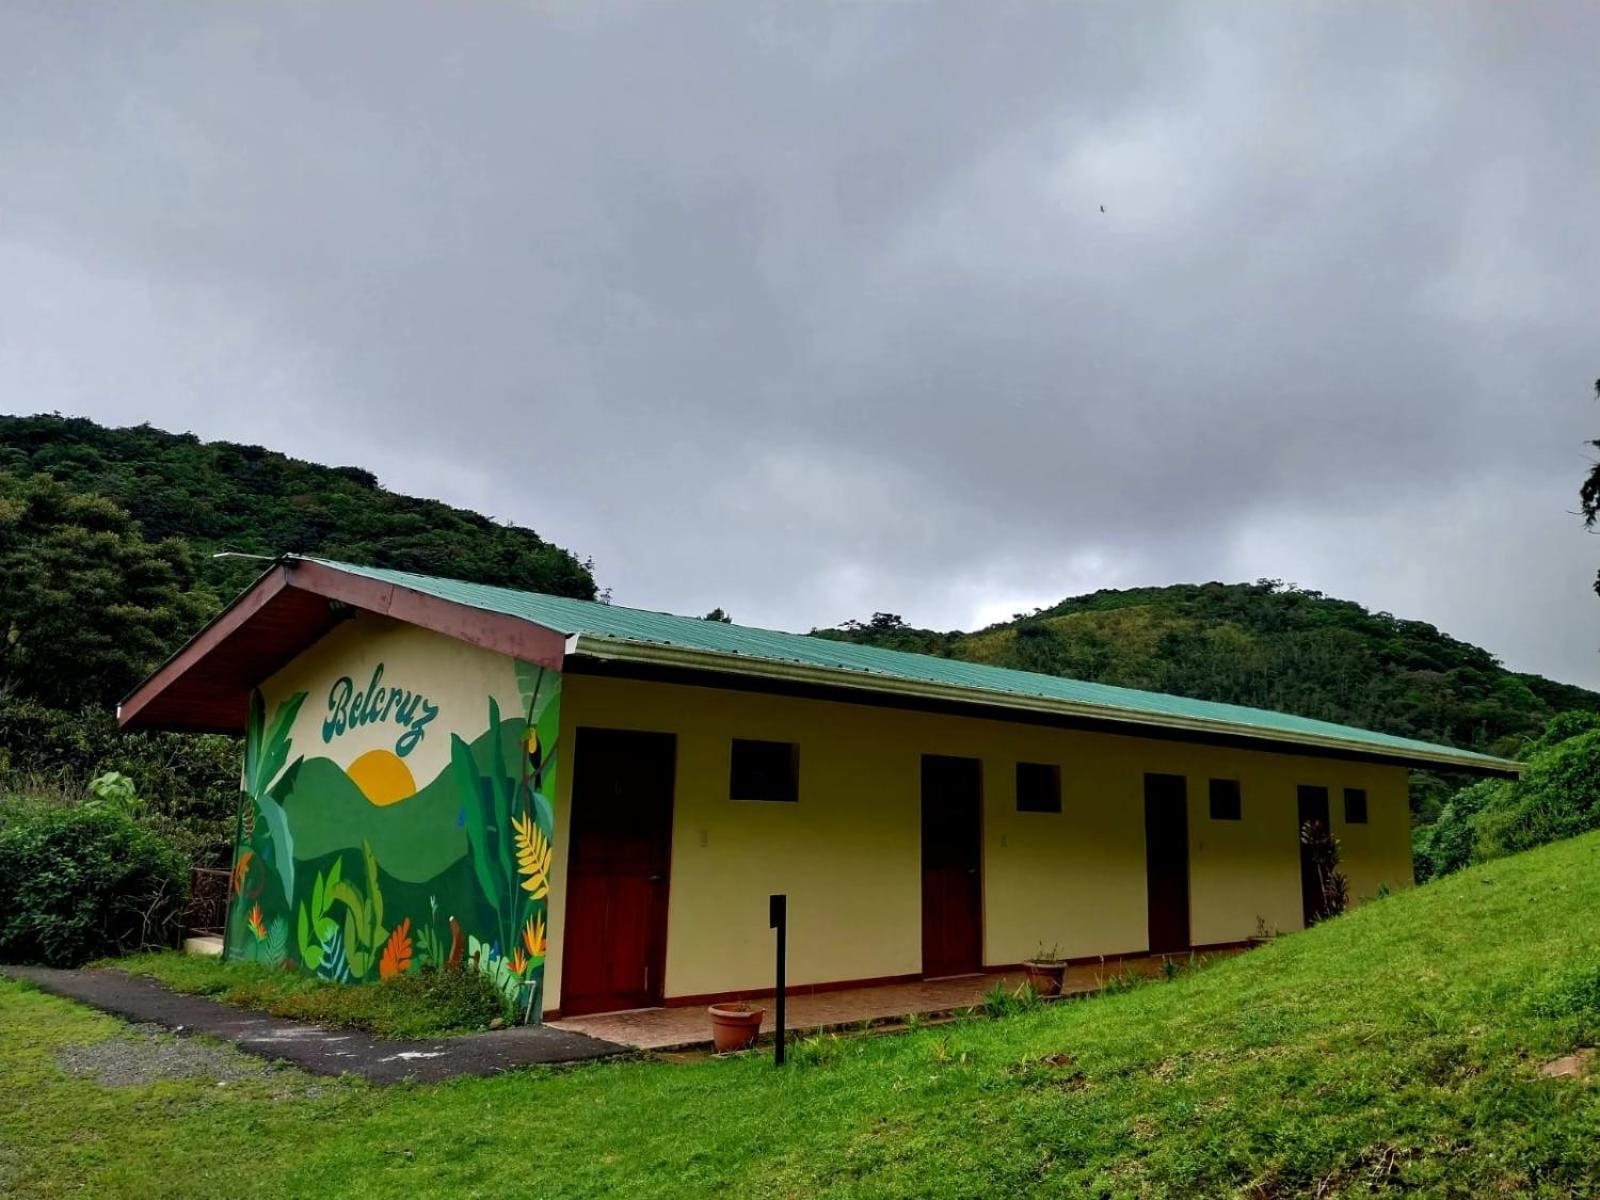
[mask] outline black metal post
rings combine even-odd
[[[776,932],[775,1003],[775,1065],[780,1066],[785,1062],[786,1034],[785,1028],[786,906],[786,894],[774,894],[769,897],[769,924]]]

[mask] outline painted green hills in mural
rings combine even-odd
[[[388,805],[373,805],[334,761],[321,756],[305,758],[284,808],[294,832],[295,858],[305,861],[318,860],[331,853],[368,843],[387,874],[403,882],[424,883],[464,858],[468,848],[467,832],[458,814],[462,800],[448,760],[433,778],[407,798]],[[521,726],[514,722],[504,722],[501,729],[504,760],[515,761],[520,751],[517,740]],[[487,773],[492,762],[487,731],[471,744],[474,761]]]

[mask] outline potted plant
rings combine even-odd
[[[1031,984],[1039,996],[1055,996],[1061,993],[1068,962],[1060,953],[1057,945],[1046,947],[1041,942],[1035,955],[1023,962]]]
[[[745,1049],[754,1043],[759,1033],[765,1010],[742,1001],[710,1005],[708,1010],[711,1018],[714,1047],[717,1053],[725,1053]]]

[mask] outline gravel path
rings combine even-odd
[[[151,979],[112,969],[67,970],[24,965],[0,968],[10,978],[30,981],[46,992],[69,998],[131,1021],[150,1024],[181,1035],[204,1033],[265,1059],[283,1061],[320,1075],[356,1074],[376,1083],[437,1081],[463,1075],[486,1076],[526,1066],[574,1063],[631,1055],[630,1048],[585,1035],[541,1025],[425,1041],[390,1040],[350,1030],[324,1027],[275,1017],[260,1011],[233,1007],[209,998],[175,993]],[[101,1070],[107,1060],[102,1055],[99,1066],[86,1059],[86,1069]],[[222,1064],[210,1062],[204,1073],[216,1074]]]

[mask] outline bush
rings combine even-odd
[[[151,976],[175,991],[211,996],[231,1005],[261,1010],[276,1016],[362,1030],[386,1037],[416,1039],[485,1029],[493,1019],[516,1020],[502,991],[484,973],[467,969],[421,968],[398,976],[367,983],[336,983],[293,970],[256,963],[228,962],[215,958],[166,952],[125,959],[116,964],[132,973]]]
[[[446,1029],[481,1029],[497,1017],[509,1021],[520,1020],[521,1014],[513,1014],[504,992],[483,971],[426,966],[412,972],[392,977],[379,983],[378,988],[415,1001],[417,1007],[427,1012],[438,1027]]]
[[[1505,791],[1504,803],[1484,810],[1478,819],[1480,857],[1491,858],[1538,846],[1600,827],[1600,729],[1592,728],[1531,756],[1524,777]]]
[[[1511,787],[1505,780],[1485,779],[1461,789],[1445,805],[1434,824],[1418,827],[1412,836],[1416,881],[1424,882],[1461,869],[1476,861],[1478,834],[1476,822],[1481,812],[1498,801],[1499,794]]]
[[[131,779],[148,820],[200,865],[227,866],[230,862],[239,802],[239,775],[243,749],[238,738],[216,735],[120,732],[111,708],[89,707],[74,711],[56,709],[17,696],[0,694],[0,793],[83,795],[84,781],[115,771]]]
[[[1417,880],[1426,881],[1476,863],[1600,828],[1600,718],[1586,712],[1560,713],[1524,751],[1525,772],[1518,781],[1484,780],[1456,791],[1433,824],[1417,828],[1412,838]]]
[[[0,961],[37,961],[56,966],[74,966],[95,957],[175,942],[188,892],[189,862],[167,839],[118,809],[98,803],[71,805],[12,799],[0,801]]]

